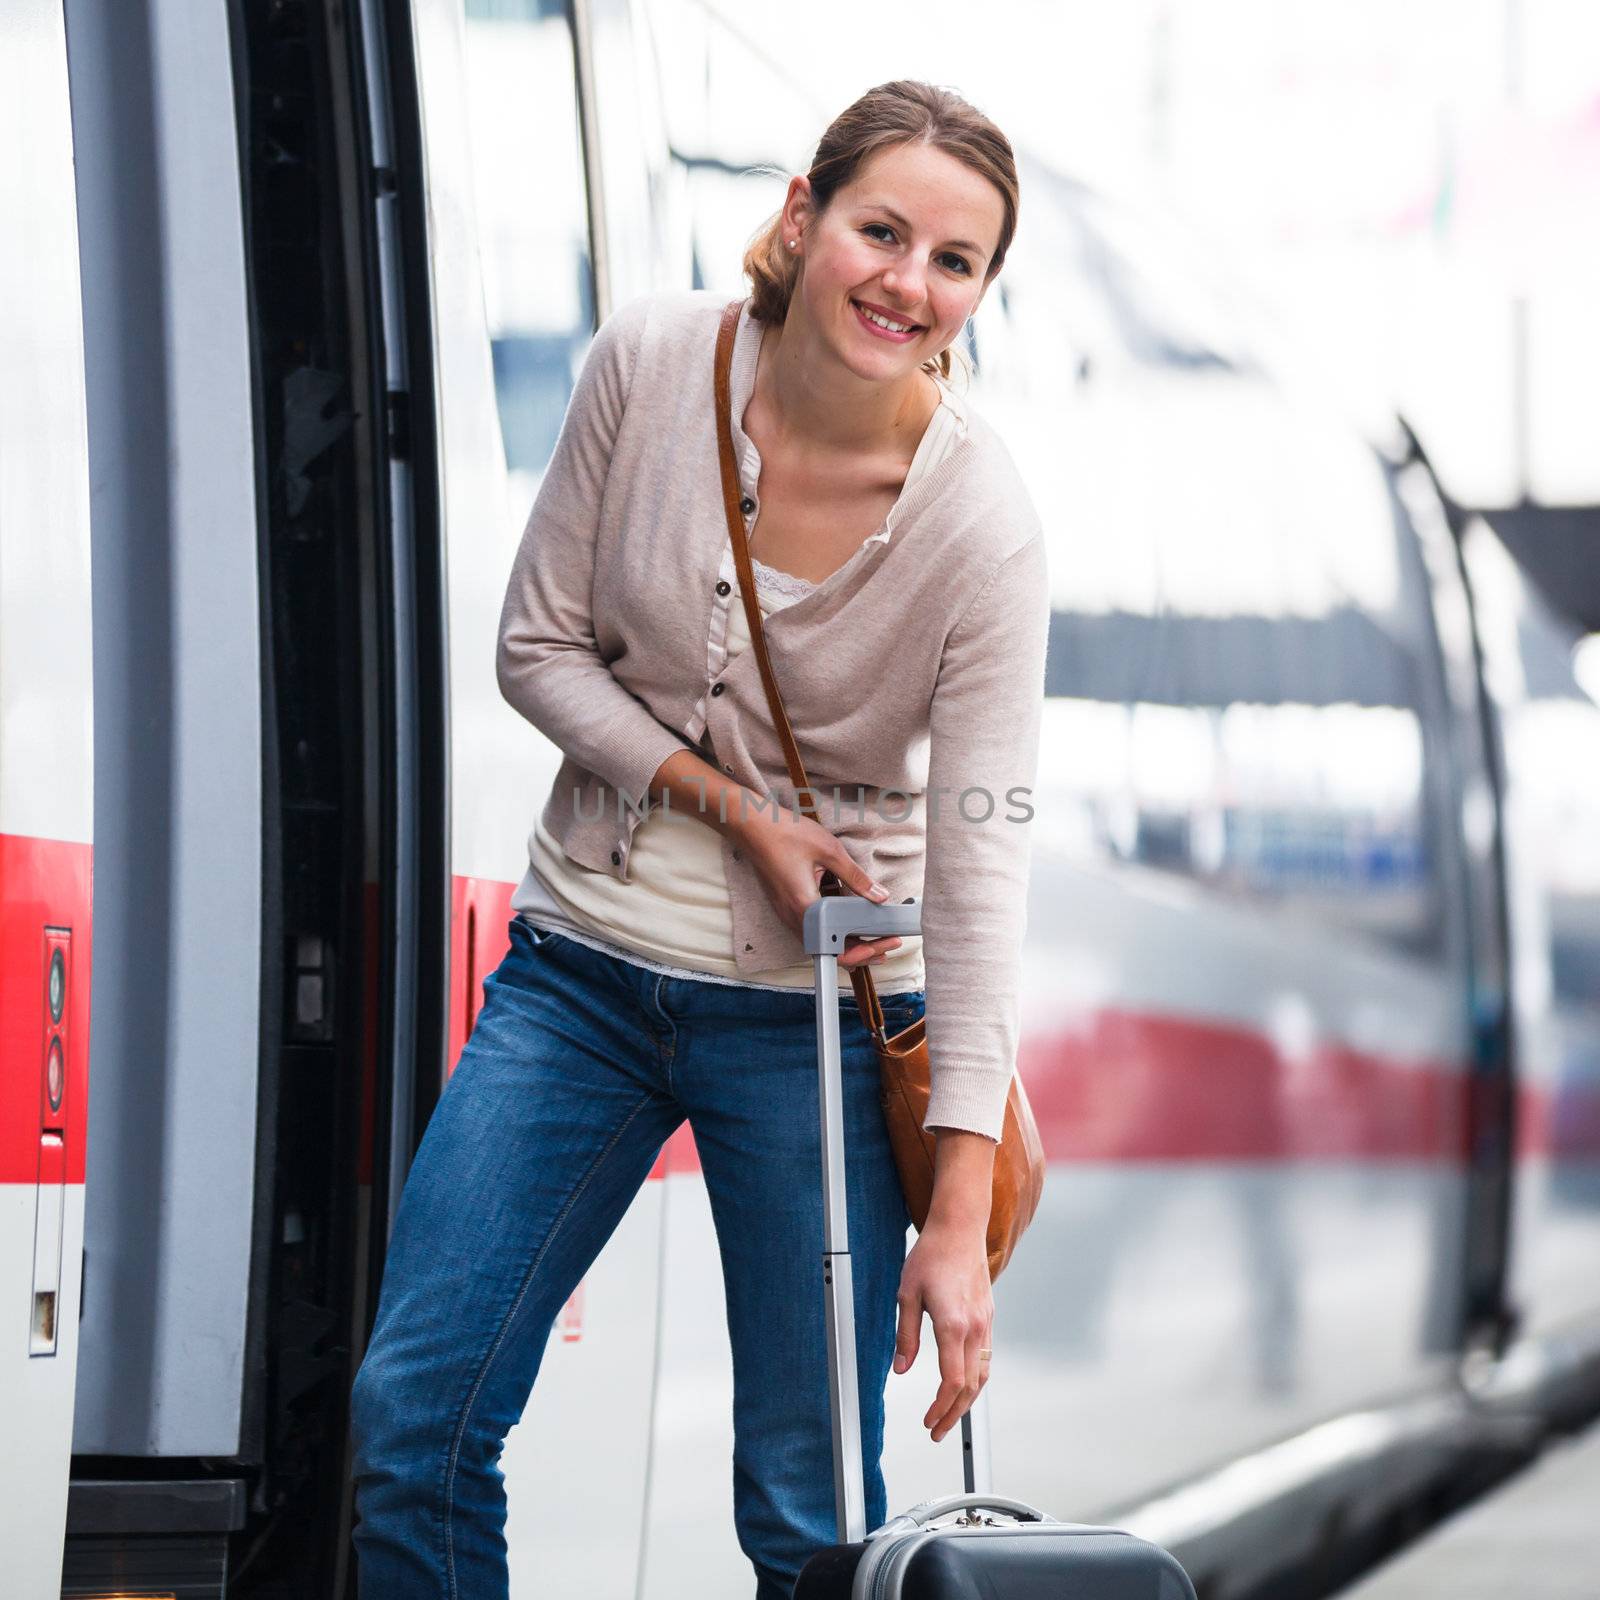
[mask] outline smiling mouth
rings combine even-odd
[[[882,336],[904,342],[923,330],[923,325],[888,317],[856,300],[852,299],[850,303],[862,321]]]

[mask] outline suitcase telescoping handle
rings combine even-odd
[[[856,895],[840,895],[818,898],[803,914],[803,942],[814,966],[824,1209],[823,1274],[839,1543],[852,1543],[866,1538],[853,1290],[848,1239],[837,961],[850,934],[865,937],[919,935],[921,906],[915,899],[884,905]],[[982,1394],[962,1419],[963,1477],[968,1496],[988,1488],[987,1429]]]

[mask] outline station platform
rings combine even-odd
[[[1348,1589],[1340,1591],[1340,1600],[1560,1600],[1596,1600],[1600,1595],[1600,1424],[1592,1424],[1584,1433],[1550,1444],[1535,1462],[1481,1499],[1461,1509]]]

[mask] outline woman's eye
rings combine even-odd
[[[940,258],[948,264],[950,270],[964,276],[971,274],[972,268],[963,258],[951,252],[947,252]],[[879,230],[892,239],[894,236],[893,229],[883,223],[869,223],[862,226],[862,230],[871,236],[878,237],[874,230]]]

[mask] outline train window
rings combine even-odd
[[[663,95],[664,70],[659,28],[650,8],[629,0],[588,0],[587,15],[597,107],[597,142],[604,174],[602,189],[606,266],[611,306],[618,306],[664,285],[679,286],[689,282],[691,249],[683,173],[669,139]]]
[[[1055,598],[1038,803],[1040,852],[1184,876],[1223,896],[1269,905],[1421,952],[1436,948],[1442,930],[1431,780],[1439,724],[1437,659],[1421,571],[1405,558],[1407,534],[1381,460],[1358,436],[1296,409],[1268,384],[1225,369],[1147,374],[1116,393],[1081,405],[1065,423],[1058,539],[1051,553]]]
[[[1243,369],[1256,366],[1254,347],[1261,330],[1253,307],[1219,279],[1198,243],[1181,230],[1162,227],[1155,218],[1112,203],[1096,192],[1084,190],[1071,211],[1080,232],[1079,252],[1094,268],[1103,295],[1128,334],[1128,342],[1141,360],[1181,366],[1221,365]]]
[[[567,6],[558,0],[465,0],[466,99],[478,240],[496,395],[514,508],[524,515],[555,444],[573,383],[595,325],[595,298],[572,36]]]
[[[647,10],[659,73],[660,112],[676,165],[672,199],[683,213],[692,286],[730,297],[750,292],[742,270],[743,255],[757,229],[782,205],[791,173],[805,171],[824,122],[805,74],[780,51],[765,51],[745,25],[693,0],[652,0]]]
[[[1255,364],[1219,297],[1204,287],[1192,269],[1193,246],[1154,235],[1087,187],[1034,160],[1022,162],[1028,214],[1001,278],[1005,293],[988,296],[976,319],[990,389],[1045,404],[1077,386],[1115,386],[1151,371],[1246,370]],[[1024,337],[1010,325],[1026,326]]]

